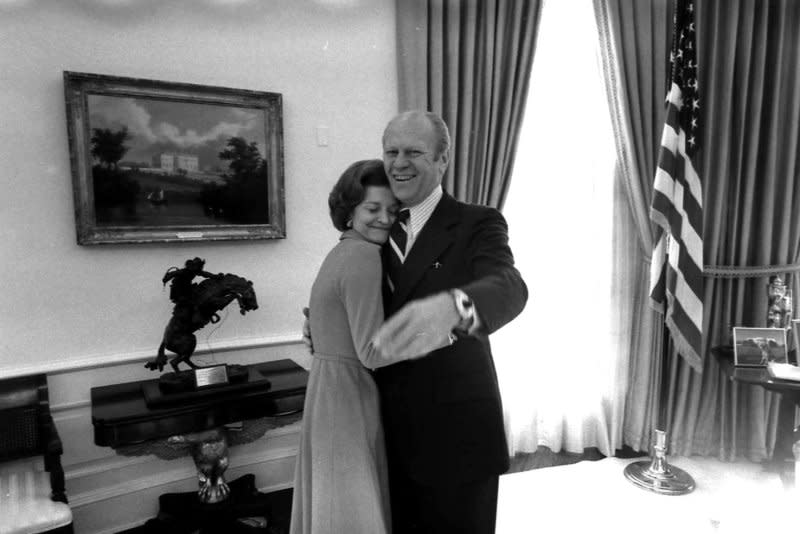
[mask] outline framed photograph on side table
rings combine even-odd
[[[788,363],[787,338],[786,329],[780,328],[765,328],[733,327],[734,361],[735,366],[764,367],[770,362]]]
[[[282,109],[282,94],[257,91],[64,71],[64,80],[69,148],[72,171],[77,237],[79,245],[285,238],[285,214]]]

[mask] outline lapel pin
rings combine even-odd
[[[434,269],[438,269],[443,265],[438,261],[434,263],[433,266]]]

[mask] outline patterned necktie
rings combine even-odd
[[[388,280],[390,289],[393,293],[395,285],[392,278],[396,278],[396,274],[400,269],[405,259],[408,236],[408,226],[410,213],[408,209],[404,209],[399,212],[398,217],[390,229],[389,244],[391,251],[389,255],[389,278]]]
[[[410,213],[408,209],[404,209],[400,211],[395,222],[390,229],[390,245],[396,259],[401,263],[403,263],[405,259],[406,248],[408,236],[408,224]]]

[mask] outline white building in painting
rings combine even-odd
[[[199,160],[197,156],[185,154],[165,153],[158,153],[152,156],[152,166],[169,172],[174,172],[180,169],[190,172],[197,172],[199,169]]]
[[[197,172],[199,168],[199,161],[197,156],[182,154],[176,154],[175,157],[175,166],[179,169],[183,169],[190,172]]]

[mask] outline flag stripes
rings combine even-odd
[[[688,259],[688,255],[682,253],[683,248],[678,245],[677,240],[671,240],[668,255],[670,267],[667,271],[666,286],[668,298],[673,296],[685,309],[685,314],[696,326],[699,331],[702,326],[702,295],[697,293],[697,287],[693,285],[691,276],[702,277],[702,273],[693,262]],[[674,272],[674,276],[670,276],[670,271]]]
[[[678,353],[697,371],[702,371],[703,272],[702,205],[702,185],[690,157],[697,148],[696,132],[699,103],[697,85],[694,40],[693,5],[690,1],[681,1],[676,9],[675,38],[671,55],[672,76],[667,98],[666,118],[662,135],[650,212],[650,217],[662,230],[651,259],[651,298],[656,308],[664,312],[666,324]]]

